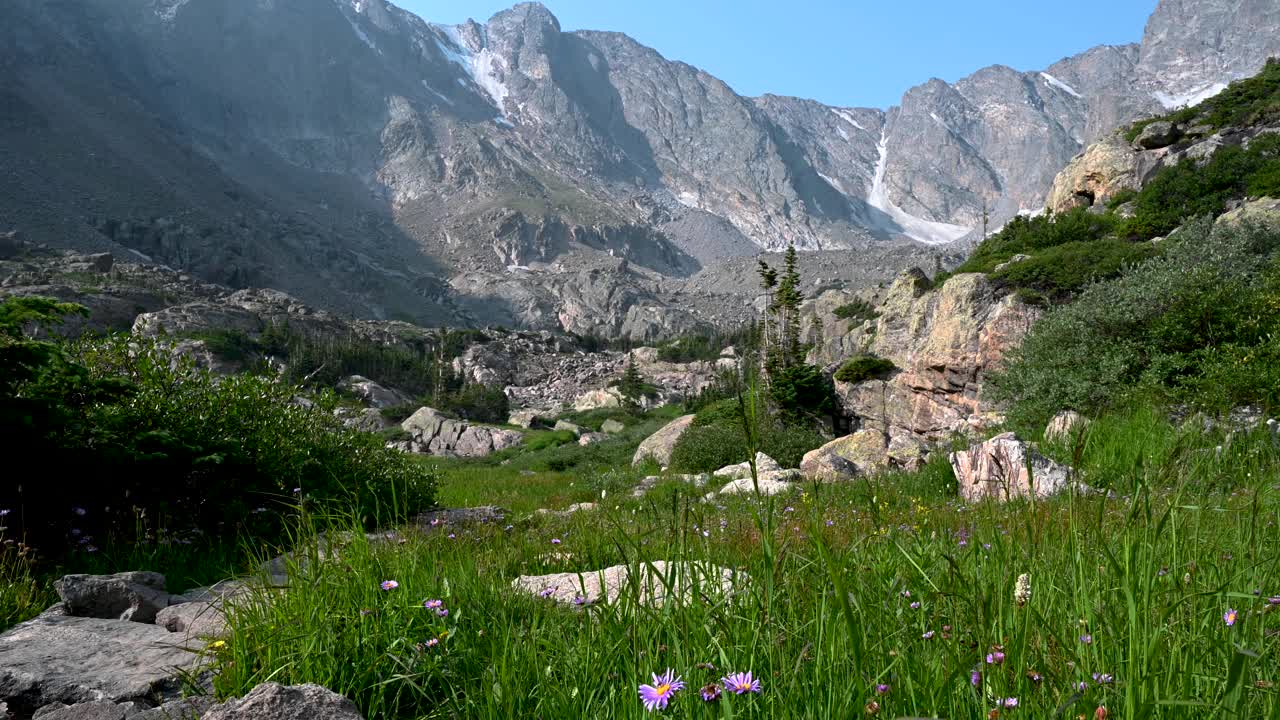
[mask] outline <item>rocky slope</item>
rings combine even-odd
[[[0,222],[43,242],[159,263],[232,287],[273,287],[334,311],[432,324],[499,324],[646,340],[708,324],[731,324],[750,286],[735,281],[742,258],[787,245],[877,259],[868,263],[833,262],[832,282],[852,287],[888,280],[904,266],[940,263],[942,256],[922,245],[969,237],[987,206],[995,222],[1040,207],[1055,173],[1088,142],[1123,120],[1192,98],[1255,69],[1280,46],[1280,20],[1267,0],[1162,1],[1140,45],[1096,48],[1034,73],[993,66],[951,85],[935,79],[909,92],[891,109],[835,108],[793,97],[742,98],[718,79],[613,32],[564,32],[555,17],[536,2],[517,5],[482,23],[434,26],[382,0],[281,0],[238,4],[223,0],[88,0],[78,3],[13,0],[0,34]]]

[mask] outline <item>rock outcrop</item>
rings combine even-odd
[[[61,599],[63,607],[69,615],[90,618],[128,620],[140,623],[154,623],[158,612],[170,605],[170,596],[165,590],[165,579],[162,574],[151,572],[126,572],[107,576],[78,574],[64,576],[55,582],[55,589]]]
[[[985,500],[1006,501],[1019,498],[1047,498],[1072,486],[1071,470],[1040,454],[1034,447],[1020,440],[1012,433],[1004,433],[984,442],[971,446],[968,450],[952,453],[950,457],[961,497],[970,503]]]
[[[633,465],[640,465],[650,458],[664,468],[669,464],[676,444],[685,431],[690,427],[695,419],[695,415],[686,415],[674,420],[643,441],[637,449],[633,457]]]
[[[293,686],[284,686],[277,683],[266,683],[256,687],[248,695],[212,707],[202,715],[201,720],[365,720],[351,700],[318,685],[308,684]]]
[[[412,437],[404,443],[409,451],[424,454],[453,457],[481,457],[521,444],[524,435],[516,431],[480,425],[472,425],[444,416],[434,409],[423,407],[401,423],[401,428]]]
[[[722,598],[731,594],[749,579],[746,575],[729,569],[702,563],[675,563],[660,560],[640,563],[638,569],[629,565],[618,565],[592,571],[559,573],[535,576],[520,576],[513,583],[514,589],[557,602],[578,606],[599,603],[613,604],[633,587],[638,587],[638,594],[630,597],[642,605],[660,607],[668,602],[685,603],[696,597]]]
[[[367,378],[357,375],[352,375],[339,382],[338,386],[339,390],[350,394],[368,407],[374,409],[380,409],[408,405],[414,400],[406,393],[384,387],[378,383]]]
[[[918,448],[992,423],[995,409],[983,401],[983,381],[1000,364],[1006,352],[1019,344],[1041,312],[1010,295],[1001,293],[981,274],[954,275],[937,289],[919,269],[903,273],[884,294],[876,319],[853,328],[846,337],[828,338],[812,352],[811,359],[826,363],[833,373],[850,354],[869,354],[890,360],[897,369],[888,376],[855,383],[835,382],[837,397],[846,415],[853,419],[856,428],[880,433],[884,455],[893,447],[901,460],[922,455]]]

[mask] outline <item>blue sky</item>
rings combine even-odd
[[[814,98],[830,105],[885,107],[896,104],[904,90],[935,76],[951,82],[985,65],[1000,63],[1022,70],[1038,69],[1097,44],[1120,44],[1138,41],[1157,0],[1073,0],[1068,4],[1038,0],[876,0],[543,0],[565,30],[586,29],[622,31],[671,58],[693,64],[728,82],[740,94],[752,96],[767,93]],[[391,0],[429,21],[454,24],[472,17],[482,22],[515,0]]]

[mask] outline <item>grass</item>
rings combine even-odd
[[[1178,431],[1153,412],[1137,411],[1097,420],[1082,441],[1049,450],[1075,460],[1088,483],[1114,492],[1003,506],[963,504],[950,495],[939,460],[923,473],[838,485],[808,485],[790,497],[700,503],[700,492],[672,483],[658,496],[636,501],[611,492],[598,512],[514,520],[512,528],[481,526],[405,534],[403,544],[372,544],[357,532],[336,560],[297,567],[291,587],[235,606],[235,635],[219,656],[218,692],[239,695],[262,681],[319,682],[354,699],[369,718],[645,718],[635,689],[653,673],[673,668],[689,685],[663,714],[677,718],[987,717],[1001,698],[1016,697],[1019,707],[1000,716],[1076,717],[1106,705],[1112,717],[1276,717],[1280,712],[1280,609],[1267,600],[1280,592],[1280,449],[1266,432],[1237,437],[1220,453],[1225,437]],[[517,575],[593,569],[655,560],[715,563],[747,575],[734,596],[704,586],[693,597],[654,608],[635,603],[636,587],[626,588],[617,604],[573,608],[511,591]],[[531,506],[591,497],[578,486],[586,476],[456,467],[445,470],[441,498]],[[695,689],[733,671],[748,670],[762,680],[762,692],[702,703]],[[1033,592],[1025,607],[1014,601],[1015,580],[1025,572]],[[422,606],[426,599],[441,599],[450,612],[444,619]],[[378,590],[386,578],[400,582],[394,591]]]

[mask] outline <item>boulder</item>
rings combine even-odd
[[[1012,433],[1004,433],[984,442],[973,445],[968,450],[952,453],[950,457],[962,499],[971,502],[992,499],[999,501],[1030,497],[1038,499],[1051,496],[1071,485],[1071,469],[1043,456],[1031,445],[1020,440]]]
[[[214,704],[213,698],[206,696],[194,696],[167,702],[159,706],[128,717],[128,720],[198,720],[205,711]]]
[[[127,620],[142,623],[153,622],[158,612],[169,604],[169,595],[165,590],[165,579],[162,574],[151,572],[127,572],[111,575],[67,575],[55,582],[55,588],[68,614],[79,617]]]
[[[565,431],[571,432],[576,436],[581,436],[585,430],[582,427],[564,420],[558,420],[554,425],[553,430],[558,432]]]
[[[70,705],[62,703],[51,704],[40,709],[32,716],[32,720],[123,720],[127,718],[136,717],[145,708],[133,702],[117,703],[106,701],[95,701]]]
[[[836,453],[826,450],[825,446],[805,454],[800,465],[800,470],[804,476],[809,479],[827,482],[839,482],[851,480],[860,476],[861,472],[855,464]]]
[[[357,375],[352,375],[340,381],[337,388],[354,396],[368,407],[379,409],[407,405],[414,401],[410,396],[400,391],[387,388],[367,378]]]
[[[1254,200],[1247,201],[1239,207],[1225,213],[1217,218],[1214,225],[1234,226],[1244,224],[1255,224],[1273,227],[1280,227],[1280,199],[1270,198],[1261,198]]]
[[[1055,415],[1048,424],[1044,432],[1044,437],[1046,441],[1064,440],[1072,438],[1078,430],[1086,429],[1090,421],[1075,411],[1063,411]]]
[[[713,477],[730,479],[731,480],[752,477],[751,465],[749,461],[721,468],[713,473]],[[767,473],[776,472],[783,469],[778,463],[766,454],[757,452],[755,460],[756,472],[761,475]]]
[[[748,579],[745,574],[711,564],[691,562],[673,563],[660,560],[641,564],[638,569],[628,565],[617,565],[599,570],[576,573],[569,572],[535,576],[520,576],[513,583],[514,589],[557,602],[575,605],[617,602],[620,596],[637,588],[639,592],[637,599],[641,605],[659,607],[669,600],[686,602],[696,596],[725,596],[733,593],[736,587]],[[638,577],[632,582],[632,572],[638,572]]]
[[[580,394],[574,399],[573,406],[576,411],[581,412],[603,408],[620,407],[622,403],[620,395],[612,389],[597,389]]]
[[[185,648],[164,628],[144,623],[68,616],[40,617],[18,625],[0,636],[0,702],[6,702],[20,717],[52,703],[76,703],[100,701],[120,702],[137,701],[150,706],[154,701],[177,698],[182,686],[181,676],[194,672],[199,656]]]
[[[1182,136],[1181,129],[1174,123],[1167,121],[1157,121],[1146,125],[1136,138],[1134,142],[1135,146],[1143,149],[1150,150],[1164,148],[1177,142]]]
[[[1072,159],[1065,169],[1056,176],[1048,196],[1047,206],[1053,213],[1063,213],[1080,206],[1104,206],[1110,198],[1125,190],[1139,190],[1145,172],[1151,171],[1146,160],[1118,135],[1110,135],[1087,147],[1084,152]]]
[[[890,468],[890,460],[884,434],[877,430],[866,429],[832,441],[806,454],[802,461],[800,470],[806,477],[829,481],[849,480],[859,476],[876,474]],[[848,472],[851,465],[854,471]]]
[[[544,516],[567,517],[578,512],[598,510],[598,504],[590,502],[574,503],[563,510],[558,511],[545,508],[539,508],[535,514]]]
[[[617,434],[625,431],[626,427],[623,423],[614,419],[606,419],[601,426],[601,432],[608,434]]]
[[[173,633],[181,633],[184,640],[207,639],[223,639],[231,634],[220,600],[188,602],[169,606],[157,613],[156,624]]]
[[[758,489],[760,494],[766,496],[778,495],[791,492],[799,487],[798,481],[803,480],[803,476],[799,470],[790,469],[763,473],[755,480],[749,477],[737,479],[716,491],[705,496],[704,500],[712,500],[719,495],[754,494]]]
[[[512,412],[508,420],[508,424],[528,429],[545,424],[550,420],[545,414],[537,410],[528,409]]]
[[[275,683],[266,683],[255,688],[243,698],[230,700],[210,708],[202,716],[201,720],[363,720],[363,716],[352,701],[319,685],[309,684],[293,686],[285,686]]]
[[[366,408],[352,413],[350,410],[338,416],[342,419],[343,426],[366,432],[379,432],[396,424],[385,417],[378,408]]]
[[[585,447],[608,439],[610,437],[603,433],[588,432],[581,435],[578,440],[578,444]]]
[[[643,441],[637,449],[633,457],[633,466],[639,465],[651,458],[664,467],[670,463],[673,450],[679,439],[691,425],[695,417],[694,415],[685,415],[671,422]]]
[[[494,505],[441,509],[421,513],[415,517],[415,524],[421,527],[432,527],[443,524],[448,525],[461,525],[477,523],[504,523],[509,512],[505,509]]]
[[[423,407],[401,423],[402,429],[411,435],[409,446],[413,452],[440,456],[465,457],[482,457],[517,445],[523,441],[523,435],[517,431],[481,425],[470,425],[462,421],[449,418],[431,408]]]

